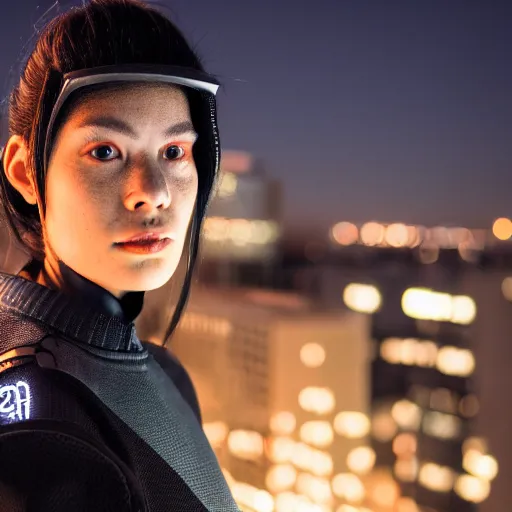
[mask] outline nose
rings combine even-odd
[[[124,202],[126,208],[131,211],[140,211],[151,212],[157,209],[161,210],[169,207],[171,203],[171,195],[168,185],[162,172],[158,166],[144,165],[139,165],[133,169],[128,180]]]

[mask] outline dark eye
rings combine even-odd
[[[183,157],[185,153],[185,150],[180,146],[175,145],[171,145],[166,148],[163,153],[163,157],[168,160],[177,160]]]
[[[109,160],[113,160],[119,156],[119,151],[111,146],[107,145],[103,145],[95,148],[90,152],[90,155],[98,160],[104,161]]]

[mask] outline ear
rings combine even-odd
[[[8,141],[3,154],[4,171],[8,180],[13,187],[22,195],[26,202],[33,205],[37,204],[37,196],[30,169],[28,159],[28,148],[24,139],[18,135],[12,135]]]

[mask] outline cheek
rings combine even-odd
[[[177,184],[174,188],[174,195],[179,196],[178,204],[175,204],[176,212],[180,217],[183,223],[188,225],[196,202],[198,189],[198,184],[197,173],[186,183]]]
[[[110,188],[105,183],[101,184],[90,180],[85,180],[82,172],[70,166],[60,166],[49,173],[47,184],[47,226],[48,232],[52,239],[58,238],[73,239],[76,245],[77,240],[84,236],[84,232],[89,232],[91,236],[98,221],[98,214],[105,215],[106,211],[112,204],[112,196]]]

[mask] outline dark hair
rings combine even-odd
[[[86,5],[74,8],[56,17],[44,28],[22,72],[19,84],[12,91],[9,103],[9,135],[21,135],[27,144],[34,181],[41,201],[44,205],[45,172],[37,151],[42,125],[53,108],[65,74],[72,71],[109,65],[132,64],[160,64],[181,66],[203,71],[199,58],[173,23],[159,11],[138,0],[91,0]],[[200,136],[193,150],[199,178],[198,196],[191,229],[187,271],[184,285],[168,335],[174,329],[187,299],[192,270],[196,259],[200,228],[217,171],[219,155],[214,106],[211,99],[196,91],[185,90],[189,101],[192,120]],[[14,234],[34,259],[44,260],[44,246],[41,221],[37,206],[29,205],[7,179],[4,172],[0,172],[0,194],[6,215]]]

